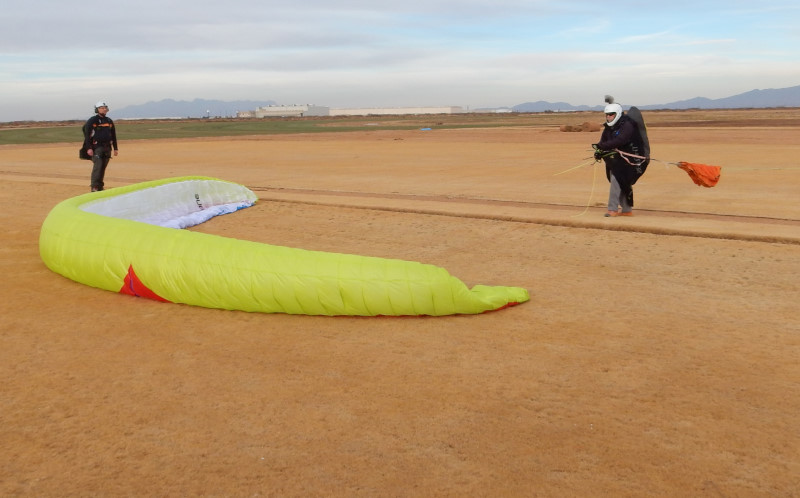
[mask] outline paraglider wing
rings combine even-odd
[[[51,270],[80,283],[116,292],[176,303],[235,310],[321,315],[439,315],[480,313],[528,301],[528,290],[516,287],[475,286],[471,289],[442,268],[417,262],[289,248],[183,230],[215,216],[251,206],[258,200],[254,193],[242,185],[206,177],[184,177],[149,182],[87,194],[65,200],[53,208],[41,226],[40,257]]]

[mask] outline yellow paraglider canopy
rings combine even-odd
[[[40,254],[46,265],[53,271],[78,282],[107,290],[165,301],[222,309],[316,315],[431,315],[474,314],[522,303],[530,299],[527,290],[516,287],[475,286],[471,289],[442,268],[417,262],[297,249],[217,236],[178,229],[195,225],[215,216],[251,206],[257,199],[254,193],[242,185],[206,177],[180,177],[149,182],[88,194],[65,200],[53,208],[42,225],[40,237]]]

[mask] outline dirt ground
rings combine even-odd
[[[128,142],[120,124],[120,155],[108,166],[107,187],[172,176],[207,175],[246,184],[261,198],[255,207],[212,220],[195,230],[280,245],[411,260],[440,265],[468,284],[525,286],[531,293],[529,303],[477,316],[349,318],[255,314],[160,303],[81,286],[47,270],[38,255],[38,231],[47,213],[59,201],[88,191],[90,163],[77,160],[77,144],[0,147],[3,285],[0,289],[0,496],[800,496],[800,430],[795,426],[800,408],[800,167],[800,127],[655,127],[650,130],[654,162],[636,186],[635,218],[603,218],[607,186],[603,172],[586,161],[596,134],[559,132],[557,127],[368,132],[177,141]],[[724,166],[718,187],[696,187],[675,161],[702,162]]]

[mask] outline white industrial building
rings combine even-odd
[[[329,116],[330,109],[324,106],[320,106],[305,104],[307,105],[273,105],[256,108],[252,116],[258,118],[271,117],[293,117],[316,116]]]
[[[404,115],[427,114],[455,114],[464,112],[462,107],[458,106],[444,106],[440,107],[399,107],[377,108],[338,108],[330,109],[330,116],[358,116],[381,115]]]
[[[407,115],[430,114],[457,114],[465,111],[459,106],[425,107],[396,107],[374,108],[332,108],[314,105],[271,105],[257,108],[253,111],[238,111],[237,117],[244,118],[287,117],[326,116],[360,116],[383,115]]]

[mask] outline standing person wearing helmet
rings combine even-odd
[[[617,216],[633,216],[633,185],[644,172],[648,161],[643,161],[642,155],[647,153],[637,124],[628,115],[624,114],[620,105],[615,103],[613,97],[607,96],[604,110],[606,121],[599,143],[593,144],[595,151],[594,156],[596,160],[603,159],[606,167],[606,175],[610,185],[607,212],[604,216],[608,217]],[[624,156],[618,152],[630,154],[638,157]]]
[[[107,117],[108,106],[103,100],[95,105],[95,115],[87,120],[83,127],[84,139],[83,148],[87,155],[91,157],[93,164],[91,176],[91,191],[102,191],[104,187],[104,176],[106,168],[112,156],[118,156],[118,147],[115,127],[112,119]]]

